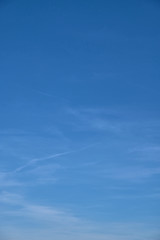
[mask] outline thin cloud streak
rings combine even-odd
[[[64,152],[50,155],[46,157],[40,158],[35,158],[30,161],[26,164],[19,167],[13,171],[13,173],[20,172],[26,168],[35,164],[39,162],[44,161],[51,159],[57,158],[63,156],[68,155],[74,152],[75,151],[67,151],[69,152]]]
[[[92,144],[88,145],[76,150],[73,150],[60,153],[54,154],[41,158],[35,158],[30,161],[26,164],[19,167],[12,172],[15,173],[20,172],[28,167],[29,167],[39,162],[46,161],[46,160],[58,158],[62,156],[71,155],[69,154],[80,152],[92,147],[98,144],[97,142],[96,144]]]
[[[130,240],[148,239],[152,235],[158,233],[158,228],[151,226],[148,230],[147,225],[139,222],[106,222],[102,224],[94,222],[87,221],[84,219],[76,216],[69,210],[63,210],[49,206],[43,205],[33,204],[25,200],[22,195],[6,192],[0,193],[0,202],[12,206],[10,207],[16,206],[16,209],[5,210],[5,207],[0,214],[6,219],[11,216],[16,218],[18,222],[21,221],[21,229],[16,223],[11,227],[9,224],[7,229],[10,229],[9,233],[14,232],[12,228],[14,225],[14,230],[15,230],[25,236],[25,230],[29,230],[27,234],[28,239],[34,239],[34,235],[36,234],[36,239],[42,239],[41,237],[47,233],[47,239],[53,239],[51,238],[68,240],[69,239],[102,240],[120,240],[124,239],[127,240],[130,235]],[[30,227],[24,228],[26,221],[31,223],[32,225],[41,226],[37,233],[37,229],[35,229],[33,235],[33,229]],[[137,235],[141,237],[139,239]]]

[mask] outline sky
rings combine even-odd
[[[159,205],[160,197],[160,113],[159,109],[160,97],[160,67],[160,2],[155,0],[83,0],[79,1],[67,0],[0,0],[0,214],[0,240],[83,240],[160,240],[160,209]]]

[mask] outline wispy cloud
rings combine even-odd
[[[23,186],[23,184],[24,183],[20,182],[13,177],[11,173],[10,175],[8,172],[0,172],[0,186],[4,188],[5,187],[14,187]]]
[[[59,153],[49,155],[45,157],[39,158],[34,158],[29,161],[25,164],[19,167],[13,171],[14,173],[19,172],[27,168],[37,164],[41,162],[46,161],[52,159],[58,158],[64,156],[70,155],[71,154],[80,152],[85,150],[89,148],[91,148],[100,143],[96,143],[94,144],[89,144],[85,146],[75,150],[72,150]]]
[[[32,166],[40,162],[45,161],[50,159],[54,159],[62,156],[68,155],[74,152],[75,151],[69,151],[60,153],[54,154],[52,154],[48,156],[40,158],[34,158],[32,159],[27,163],[21,166],[14,170],[14,173],[19,172],[27,168],[28,167]]]
[[[143,145],[142,143],[142,146],[138,146],[133,148],[129,150],[129,154],[134,156],[136,160],[137,159],[141,161],[158,162],[160,161],[160,146],[158,145],[152,144],[148,145],[150,144]]]
[[[118,117],[116,111],[108,109],[109,110],[105,109],[97,108],[98,109],[87,108],[77,109],[71,108],[70,107],[66,109],[66,113],[71,117],[70,120],[71,121],[70,123],[74,126],[76,130],[87,131],[105,131],[118,132],[121,130],[120,127],[119,122],[117,122],[114,120]]]
[[[24,199],[21,195],[7,192],[0,193],[0,202],[9,205],[13,206],[14,205],[18,207],[8,210],[4,208],[1,213],[1,214],[5,220],[9,216],[15,218],[14,229],[6,221],[8,233],[14,234],[16,230],[24,240],[28,239],[43,239],[44,235],[48,240],[55,238],[59,240],[61,239],[66,240],[70,239],[101,240],[121,240],[123,239],[128,240],[128,238],[132,240],[142,240],[149,239],[154,236],[158,232],[158,228],[149,226],[149,228],[145,225],[141,223],[132,222],[132,223],[107,222],[102,224],[85,220],[85,219],[78,217],[73,214],[71,210],[62,210],[51,206],[39,205],[30,203]],[[25,224],[29,222],[36,228],[33,228],[29,225]],[[17,223],[21,222],[21,227],[18,227]],[[37,231],[37,226],[40,226]],[[26,231],[28,232],[26,236]],[[10,234],[8,234],[9,238]]]
[[[156,117],[150,118],[142,118],[141,114],[134,111],[130,109],[126,109],[122,107],[116,108],[86,108],[80,107],[82,108],[76,108],[69,106],[65,108],[66,124],[71,125],[75,130],[80,131],[98,131],[106,133],[109,132],[118,134],[122,136],[123,134],[136,137],[136,133],[140,135],[153,137],[157,133],[157,129],[160,129],[159,119],[155,118]]]
[[[124,194],[114,195],[108,197],[108,198],[113,199],[118,199],[116,200],[121,199],[126,200],[145,199],[145,200],[148,199],[146,200],[151,199],[158,199],[156,200],[160,199],[160,193],[151,193],[149,194],[133,194],[135,195],[131,194],[133,195],[129,194],[131,195],[127,194],[128,195]]]
[[[138,166],[128,167],[124,166],[123,168],[121,167],[111,167],[107,169],[103,169],[101,172],[101,176],[108,178],[120,180],[127,181],[132,181],[134,182],[139,181],[137,182],[144,180],[142,181],[147,180],[154,176],[159,175],[160,175],[160,168],[148,167],[149,168],[142,166]]]
[[[5,191],[4,191],[0,193],[0,202],[2,203],[14,205],[22,205],[24,204],[24,200],[22,196],[19,194],[9,192]]]
[[[54,175],[55,171],[62,167],[59,166],[61,165],[55,164],[46,164],[46,163],[42,165],[39,164],[48,160],[53,159],[73,153],[75,151],[67,151],[69,152],[65,152],[54,154],[49,155],[45,157],[39,158],[34,158],[29,161],[25,164],[11,171],[6,171],[0,172],[0,186],[4,189],[7,187],[23,187],[28,185],[47,184],[47,183],[51,184],[56,183],[57,179]],[[25,170],[25,176],[23,173],[23,179],[21,179],[22,172],[24,173]]]
[[[6,187],[19,187],[31,185],[46,184],[55,184],[59,178],[57,174],[55,174],[65,168],[62,165],[56,163],[57,161],[52,162],[54,161],[51,160],[56,160],[62,157],[66,157],[72,154],[76,154],[84,151],[90,148],[94,148],[95,144],[96,145],[100,143],[96,143],[94,144],[89,144],[79,148],[72,150],[48,155],[44,157],[34,158],[25,160],[26,163],[20,166],[13,170],[6,170],[2,172],[0,172],[0,178],[1,182],[0,183],[1,187],[5,188]]]

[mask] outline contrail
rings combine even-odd
[[[88,145],[76,150],[68,151],[55,154],[50,155],[42,158],[34,158],[27,163],[15,169],[12,173],[15,173],[20,172],[26,168],[35,164],[38,162],[44,161],[47,160],[56,158],[67,155],[74,153],[80,152],[92,147],[100,143],[95,143],[97,144],[92,144]]]
[[[38,162],[43,161],[50,159],[52,159],[62,156],[67,155],[75,151],[67,151],[69,152],[64,152],[50,155],[46,157],[40,158],[35,158],[30,161],[26,164],[21,166],[14,170],[14,173],[19,172],[28,167],[33,165]]]

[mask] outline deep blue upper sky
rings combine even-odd
[[[79,1],[49,0],[2,0],[0,4],[0,152],[0,209],[1,213],[0,222],[0,235],[6,239],[27,240],[50,239],[63,240],[145,240],[153,239],[157,240],[160,235],[159,229],[160,215],[159,203],[160,193],[160,113],[159,109],[160,97],[159,91],[160,87],[160,2],[155,0],[98,0],[83,0]]]

